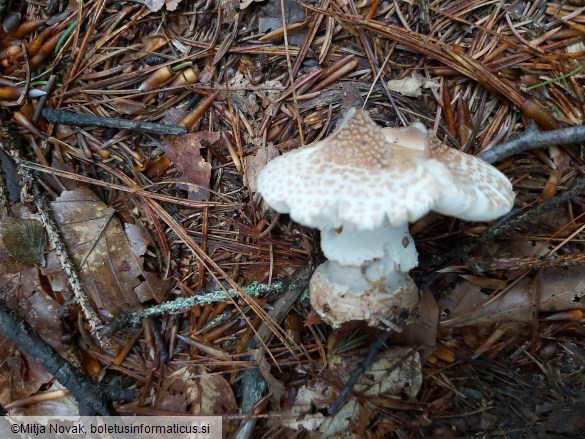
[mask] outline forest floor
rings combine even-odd
[[[60,354],[40,366],[41,340],[28,344],[3,312],[0,338],[0,406],[10,414],[60,414],[222,415],[224,437],[395,437],[399,438],[502,437],[581,437],[585,428],[585,271],[583,254],[585,221],[583,144],[585,17],[582,0],[517,2],[475,0],[351,1],[173,0],[61,2],[57,1],[4,4],[0,46],[1,167],[0,298]],[[420,120],[445,145],[488,160],[510,179],[517,197],[512,214],[492,223],[467,222],[431,213],[410,226],[421,262],[411,273],[422,294],[416,322],[388,333],[357,321],[332,330],[311,307],[307,287],[312,270],[323,261],[318,233],[266,208],[256,190],[257,175],[271,158],[327,137],[352,107],[363,107],[381,127],[403,127]],[[67,391],[49,371],[64,358],[80,369],[79,384],[88,377],[98,385],[84,395],[74,382]],[[336,415],[330,410],[358,363],[378,352]],[[105,384],[119,391],[106,395]]]

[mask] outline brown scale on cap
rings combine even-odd
[[[458,190],[464,193],[469,197],[483,196],[488,206],[487,209],[496,212],[506,211],[510,209],[514,198],[511,184],[498,170],[491,165],[473,156],[448,147],[429,132],[428,141],[431,158],[441,162],[449,171]]]
[[[338,132],[329,137],[328,143],[322,150],[320,154],[323,161],[330,164],[349,165],[360,168],[381,169],[390,165],[392,157],[391,145],[387,142],[379,126],[371,119],[366,111],[360,109],[346,122]]]

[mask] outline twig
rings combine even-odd
[[[82,309],[91,326],[94,330],[102,326],[102,321],[98,318],[91,305],[87,294],[82,285],[75,267],[60,236],[59,230],[50,215],[50,209],[41,194],[31,172],[23,166],[19,153],[15,146],[2,143],[0,147],[3,147],[5,151],[14,161],[17,167],[18,173],[22,179],[23,194],[29,186],[31,189],[34,202],[38,210],[45,227],[47,234],[52,245],[55,249],[56,254],[67,277],[72,290],[75,297]],[[5,142],[10,142],[6,137],[10,134],[4,132]]]
[[[550,131],[540,132],[542,131],[529,131],[492,148],[478,155],[479,158],[491,164],[499,162],[511,156],[528,150],[546,147],[556,145],[564,145],[585,142],[585,125],[581,125]]]
[[[430,265],[436,267],[441,267],[448,262],[453,260],[462,258],[496,237],[504,233],[508,232],[534,218],[547,212],[553,211],[562,204],[571,200],[580,195],[585,189],[585,178],[580,177],[576,182],[571,189],[564,192],[542,203],[533,209],[515,216],[507,221],[495,225],[489,228],[480,236],[455,247],[452,251],[439,255],[433,255],[423,265]]]
[[[139,395],[139,391],[135,389],[128,389],[111,385],[109,385],[100,387],[110,401],[132,401],[136,399]]]
[[[182,135],[187,133],[187,128],[176,125],[164,125],[155,123],[129,120],[125,119],[98,116],[78,113],[64,110],[45,108],[42,113],[46,120],[52,123],[77,126],[92,126],[135,130],[154,134],[169,135]]]
[[[218,302],[223,302],[228,301],[232,298],[238,297],[238,292],[234,289],[230,289],[226,291],[216,291],[201,295],[188,297],[182,297],[148,308],[140,309],[133,312],[123,314],[118,318],[107,323],[99,331],[104,335],[108,335],[126,328],[138,326],[143,319],[156,316],[165,313],[178,313],[189,309],[195,306]],[[269,293],[276,293],[284,291],[287,287],[287,283],[278,281],[269,285],[255,282],[242,288],[249,296],[258,296]]]
[[[372,345],[370,345],[368,354],[362,363],[357,368],[353,370],[347,382],[335,401],[329,406],[328,411],[330,415],[336,414],[345,402],[361,375],[365,373],[371,366],[377,354],[382,346],[387,340],[392,333],[391,331],[383,331]]]
[[[245,371],[242,382],[242,413],[249,414],[256,402],[260,400],[267,385],[266,381],[260,376],[260,372],[258,368],[252,368]],[[300,280],[297,282],[293,282],[284,295],[275,303],[274,308],[268,315],[270,319],[279,324],[288,313],[300,295],[307,286],[308,282]],[[261,349],[261,346],[268,344],[274,335],[269,325],[265,322],[261,326],[258,331],[256,336],[249,342],[247,347],[249,350],[256,349]],[[242,424],[235,437],[237,439],[246,439],[250,437],[256,424],[256,418],[250,417]],[[296,274],[294,277],[298,279],[309,279],[303,274]]]
[[[37,123],[48,100],[55,84],[57,80],[57,75],[50,75],[49,79],[47,80],[47,84],[45,85],[44,90],[47,93],[40,97],[32,119],[34,123]]]
[[[289,48],[287,28],[286,23],[287,23],[286,18],[284,0],[280,0],[281,11],[281,15],[283,26],[285,51],[288,70],[289,75],[291,84],[294,106],[295,111],[294,112],[295,118],[297,122],[300,144],[303,145],[305,144],[304,140],[304,136],[302,128],[302,123],[301,116],[299,110],[297,94],[291,60]]]
[[[3,166],[2,157],[0,157],[0,221],[4,219],[8,216],[10,211],[9,196],[5,174],[3,170]]]
[[[4,301],[0,299],[0,333],[17,345],[19,349],[44,366],[49,373],[66,388],[70,390],[79,404],[81,415],[95,415],[106,416],[117,415],[107,396],[107,392],[87,376],[79,371],[75,366],[59,355],[57,351],[38,336],[28,323],[20,318],[6,305]]]
[[[60,262],[62,268],[66,275],[75,298],[81,308],[91,327],[94,331],[98,329],[102,326],[102,322],[94,311],[87,294],[82,284],[75,266],[64,244],[59,230],[50,215],[50,210],[36,183],[32,185],[32,191],[33,199],[44,224],[50,241]],[[22,169],[19,165],[19,169]]]
[[[563,255],[554,254],[543,257],[504,258],[495,258],[485,261],[484,260],[476,262],[470,261],[469,266],[476,272],[482,272],[498,270],[510,270],[514,271],[527,269],[532,270],[541,268],[558,267],[566,268],[585,264],[585,254],[569,254]]]

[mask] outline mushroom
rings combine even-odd
[[[305,226],[321,230],[321,247],[328,260],[315,270],[310,283],[311,304],[323,319],[335,327],[351,320],[366,320],[370,325],[395,327],[408,321],[416,309],[419,299],[418,289],[408,273],[419,262],[414,242],[408,231],[408,224],[417,220],[431,210],[467,220],[492,220],[508,212],[513,206],[514,194],[507,178],[495,168],[477,158],[447,147],[428,133],[422,124],[416,123],[406,128],[383,128],[377,125],[363,109],[349,113],[336,131],[324,140],[289,152],[270,161],[260,173],[257,184],[259,193],[270,206],[280,213],[288,213],[292,219]]]

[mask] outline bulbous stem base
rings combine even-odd
[[[365,320],[369,325],[385,328],[391,328],[396,330],[409,322],[416,311],[419,301],[419,290],[408,273],[383,270],[385,263],[381,260],[377,260],[358,267],[343,265],[333,261],[328,261],[320,265],[315,271],[310,282],[311,304],[318,314],[328,323],[334,327],[338,327],[343,323],[354,320]],[[382,275],[372,276],[376,273],[386,273]]]

